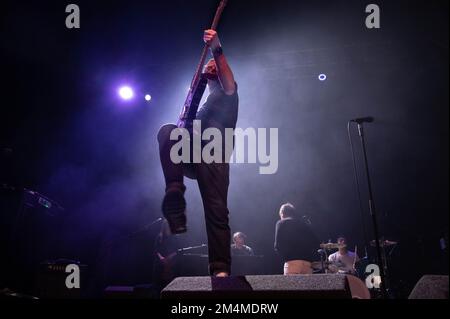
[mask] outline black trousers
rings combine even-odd
[[[230,252],[231,238],[229,223],[229,211],[227,207],[227,197],[229,182],[229,163],[184,163],[174,164],[170,158],[170,153],[171,147],[178,142],[170,139],[170,132],[178,126],[171,124],[166,124],[159,129],[158,136],[161,163],[166,183],[166,190],[170,185],[179,184],[183,184],[184,175],[197,180],[203,203],[208,241],[209,271],[211,275],[218,272],[231,272],[231,256]]]

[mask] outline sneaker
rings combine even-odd
[[[172,234],[179,234],[183,233],[187,231],[186,222],[186,213],[185,215],[186,204],[182,190],[170,190],[166,192],[163,201],[162,206],[163,216],[167,219]]]

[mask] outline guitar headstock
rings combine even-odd
[[[217,12],[221,12],[219,13],[221,14],[227,4],[228,0],[221,0],[221,2],[220,2],[218,7]]]

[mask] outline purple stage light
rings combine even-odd
[[[327,78],[326,74],[320,74],[318,77],[319,80],[321,81],[325,81]]]
[[[134,93],[132,88],[128,86],[123,86],[119,88],[118,93],[121,98],[125,100],[129,100],[133,98],[134,97]]]
[[[152,98],[150,94],[146,94],[144,98],[145,98],[145,100],[149,102],[149,100],[150,102]]]

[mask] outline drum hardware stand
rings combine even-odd
[[[397,245],[398,244],[394,244],[392,249],[387,253],[386,252],[386,247],[389,247],[383,243],[385,242],[383,240],[382,251],[382,257],[383,261],[382,263],[384,270],[385,277],[386,283],[385,285],[386,293],[391,293],[389,278],[388,259],[388,257],[391,257],[392,253],[396,247]]]
[[[381,249],[382,251],[382,266],[384,273],[386,281],[385,282],[384,288],[386,291],[387,294],[390,289],[389,288],[389,283],[386,277],[389,273],[388,271],[387,258],[386,251],[386,247],[383,245]]]
[[[326,268],[325,267],[325,261],[329,260],[328,259],[328,255],[326,249],[319,249],[318,252],[320,254],[321,262],[321,273],[328,273],[328,269]]]

